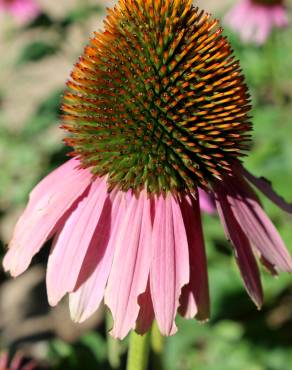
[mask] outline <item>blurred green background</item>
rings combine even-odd
[[[44,175],[65,161],[67,149],[62,144],[62,133],[59,129],[59,108],[62,92],[70,72],[93,30],[101,29],[105,8],[115,1],[38,0],[43,14],[26,26],[17,26],[9,16],[1,14],[0,23],[0,254],[2,258],[14,224],[25,204],[30,190]],[[284,274],[276,279],[262,272],[266,303],[261,311],[257,311],[245,292],[230,247],[224,238],[223,230],[215,216],[204,216],[204,224],[210,281],[212,318],[209,323],[205,324],[178,319],[179,329],[178,334],[166,340],[163,358],[164,369],[172,370],[292,370],[292,290],[291,277]],[[49,248],[44,248],[29,270],[17,280],[12,280],[0,270],[0,350],[21,351],[27,356],[37,359],[44,366],[55,369],[124,369],[127,343],[107,342],[107,326],[102,309],[83,325],[75,325],[70,320],[66,301],[53,309],[48,307],[44,286],[45,264]],[[247,79],[253,102],[254,142],[252,152],[245,162],[247,168],[259,176],[263,175],[272,181],[275,189],[292,202],[292,30],[292,26],[274,33],[263,47],[243,45],[236,35],[226,30]],[[263,199],[267,211],[279,229],[288,247],[292,252],[292,217],[284,213]],[[195,3],[220,18],[233,1],[202,0]],[[156,370],[152,361],[149,368]],[[111,355],[108,359],[109,347]]]

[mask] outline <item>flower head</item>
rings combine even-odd
[[[268,38],[273,28],[273,27],[280,28],[286,27],[288,24],[288,17],[283,0],[240,0],[226,15],[224,19],[225,23],[232,29],[240,35],[243,42],[252,42],[259,45],[264,44]]]
[[[36,1],[32,0],[0,0],[0,11],[4,11],[11,14],[20,24],[24,24],[34,19],[40,13],[40,9],[39,6]]]
[[[71,134],[64,141],[73,148],[72,159],[49,175],[32,191],[27,208],[18,222],[3,265],[15,277],[27,268],[32,258],[47,240],[54,237],[47,273],[47,286],[49,301],[54,306],[68,292],[70,296],[70,310],[74,320],[83,321],[97,309],[103,299],[113,315],[113,335],[122,339],[132,328],[142,333],[148,330],[155,317],[162,334],[169,335],[176,332],[175,318],[178,311],[184,317],[205,320],[209,317],[209,300],[207,271],[199,203],[200,197],[215,202],[227,236],[233,245],[236,259],[246,288],[253,301],[260,307],[263,299],[259,272],[255,256],[274,274],[278,271],[292,271],[292,261],[278,233],[264,212],[249,182],[255,184],[278,205],[291,213],[292,208],[273,192],[269,184],[252,176],[243,168],[240,159],[248,149],[251,129],[249,96],[238,62],[234,60],[231,49],[216,20],[192,6],[191,0],[146,1],[142,0],[120,0],[117,6],[108,13],[104,32],[95,34],[73,70],[64,99],[62,127]]]

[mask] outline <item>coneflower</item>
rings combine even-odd
[[[253,176],[242,167],[241,159],[249,150],[251,127],[249,115],[251,106],[249,96],[239,64],[235,59],[229,44],[216,20],[194,6],[191,0],[120,0],[115,8],[108,11],[104,32],[95,34],[74,68],[64,97],[62,126],[69,134],[65,141],[73,147],[72,158],[41,181],[31,193],[28,205],[16,226],[9,249],[4,259],[4,268],[15,277],[26,270],[32,258],[47,240],[54,237],[47,270],[47,288],[50,305],[56,305],[66,293],[70,293],[70,311],[74,320],[83,321],[96,311],[103,299],[113,315],[112,336],[123,338],[132,328],[141,333],[146,333],[155,317],[162,335],[171,335],[177,331],[175,319],[178,311],[183,317],[204,320],[209,318],[209,298],[207,272],[199,202],[201,188],[214,199],[226,234],[234,249],[234,254],[248,294],[258,307],[262,306],[263,296],[259,271],[255,256],[274,274],[280,271],[292,271],[292,261],[276,229],[265,213],[250,183],[256,186],[281,207],[291,213],[292,208],[273,192],[268,183]]]
[[[284,0],[239,0],[236,4],[226,15],[224,19],[226,25],[238,33],[243,42],[252,42],[259,45],[264,44],[268,38],[273,28],[282,28],[288,26],[288,15],[284,4]]]

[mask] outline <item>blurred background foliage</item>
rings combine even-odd
[[[9,16],[1,14],[0,24],[0,245],[2,258],[14,224],[25,204],[30,190],[44,175],[66,160],[67,149],[62,144],[62,132],[58,129],[61,97],[67,79],[91,32],[102,27],[102,20],[106,6],[111,5],[115,1],[39,0],[42,12],[32,23],[19,27]],[[265,303],[262,311],[257,311],[244,291],[230,248],[225,239],[217,218],[204,215],[204,226],[208,259],[212,308],[212,320],[205,324],[178,319],[179,333],[165,341],[165,350],[162,361],[166,370],[288,370],[292,368],[292,290],[291,277],[284,274],[276,279],[263,272]],[[45,264],[48,252],[46,247],[35,260],[32,268],[16,281],[11,280],[0,270],[0,350],[19,351],[38,360],[45,368],[73,370],[82,369],[124,369],[127,344],[107,340],[107,326],[102,309],[83,325],[75,325],[70,321],[66,302],[53,309],[48,307],[44,286]],[[285,30],[274,33],[265,46],[259,47],[241,44],[237,36],[226,30],[247,79],[253,102],[254,141],[251,155],[245,161],[247,168],[259,176],[263,175],[272,181],[275,189],[292,202],[292,26]],[[288,247],[292,252],[292,217],[285,214],[267,201],[263,200],[265,207],[280,231]],[[204,0],[196,3],[220,18],[233,1]],[[156,370],[152,361],[149,368]]]

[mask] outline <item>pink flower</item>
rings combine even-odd
[[[240,0],[225,16],[224,21],[226,25],[227,25],[236,32],[238,32],[243,42],[252,42],[259,45],[264,44],[272,31],[273,27],[280,28],[286,27],[288,24],[288,16],[282,0],[263,1],[251,0]]]
[[[35,18],[40,14],[40,8],[36,1],[32,0],[0,0],[0,11],[4,11],[11,14],[20,24],[24,24],[29,22]]]
[[[0,369],[3,370],[34,370],[36,369],[36,365],[33,361],[25,362],[23,356],[19,353],[18,353],[14,356],[10,362],[9,361],[9,357],[7,352],[3,352],[5,353],[0,354]]]
[[[75,66],[64,97],[62,125],[71,135],[64,141],[74,148],[71,159],[42,180],[31,193],[27,207],[16,225],[9,249],[4,259],[4,268],[16,277],[27,269],[33,257],[48,240],[53,238],[46,276],[49,303],[54,306],[69,292],[70,312],[75,321],[82,322],[95,312],[103,300],[110,310],[113,317],[112,335],[123,339],[132,328],[141,333],[146,332],[155,318],[162,333],[169,336],[177,331],[175,320],[178,311],[184,317],[206,321],[209,317],[209,298],[207,268],[201,220],[200,202],[203,209],[213,212],[215,203],[227,237],[231,242],[236,260],[247,292],[258,307],[262,306],[263,294],[256,256],[272,274],[292,270],[292,260],[274,226],[265,213],[250,183],[256,186],[274,202],[288,212],[292,212],[292,206],[287,204],[273,192],[268,182],[255,178],[242,167],[240,157],[248,148],[251,125],[249,121],[249,96],[238,64],[232,56],[230,46],[217,27],[217,22],[191,5],[191,1],[157,2],[154,10],[151,1],[137,0],[130,2],[120,0],[117,6],[109,12],[104,32],[96,34]]]

